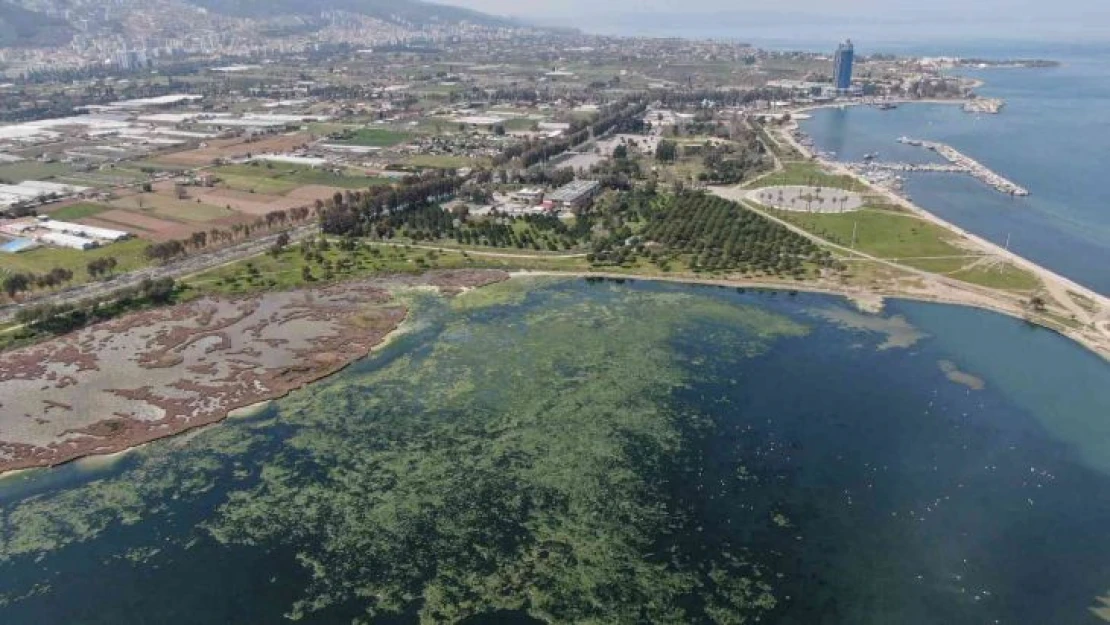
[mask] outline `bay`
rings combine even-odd
[[[139,623],[345,622],[360,616],[373,623],[461,622],[726,622],[744,615],[779,623],[1099,623],[1092,609],[1110,589],[1110,430],[1110,370],[1104,361],[1054,333],[1005,317],[971,309],[897,301],[881,316],[859,314],[837,297],[620,281],[566,280],[533,284],[515,282],[454,301],[422,300],[408,334],[367,359],[256,414],[135,450],[111,465],[25,473],[0,480],[0,619],[5,623]]]
[[[1110,138],[1110,121],[1103,115],[1110,102],[1110,48],[1089,46],[1072,48],[1061,46],[1022,50],[1024,56],[1058,59],[1063,65],[1056,68],[979,70],[967,73],[986,82],[981,95],[1006,99],[1007,105],[999,115],[970,115],[951,105],[912,104],[888,112],[866,107],[817,110],[801,126],[820,150],[835,152],[838,160],[858,161],[867,153],[878,152],[880,160],[920,162],[929,157],[921,150],[895,143],[902,136],[945,142],[1030,190],[1032,196],[1020,198],[1007,197],[964,175],[919,173],[908,175],[906,189],[915,203],[949,221],[1003,246],[1009,241],[1011,250],[1103,294],[1110,294],[1110,215],[1104,162]],[[1006,52],[994,46],[992,57],[997,58]]]

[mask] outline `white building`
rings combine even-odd
[[[87,250],[96,248],[99,244],[94,240],[62,233],[58,232],[48,232],[35,236],[37,241],[60,247],[82,250]]]

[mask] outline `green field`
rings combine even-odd
[[[882,258],[898,259],[921,257],[952,256],[964,256],[969,253],[951,243],[952,234],[938,226],[907,215],[866,209],[859,211],[841,214],[818,214],[783,211],[773,211],[775,215],[799,226],[832,242],[845,246],[851,245],[853,230],[856,230],[855,249]]]
[[[273,178],[268,178],[257,176],[244,176],[220,173],[221,185],[227,188],[240,191],[251,192],[269,195],[283,195],[301,186],[297,183]]]
[[[1010,264],[1006,263],[988,267],[976,266],[950,274],[951,277],[964,281],[988,287],[1006,290],[1029,291],[1039,288],[1041,284],[1040,280],[1033,274]]]
[[[534,125],[539,121],[525,117],[519,117],[506,120],[502,127],[509,131],[528,131],[532,129]]]
[[[756,181],[751,187],[758,188],[774,186],[796,186],[803,185],[836,188],[859,192],[865,192],[869,189],[862,183],[850,176],[829,174],[814,163],[806,162],[787,162],[783,170],[769,175]]]
[[[338,139],[337,143],[347,145],[373,147],[392,147],[408,141],[414,136],[409,132],[384,128],[364,128],[353,131],[353,137]]]
[[[74,274],[73,285],[89,281],[86,267],[89,261],[103,257],[115,257],[118,262],[115,272],[120,273],[136,269],[150,264],[143,253],[149,242],[138,239],[132,239],[87,251],[48,247],[42,247],[16,254],[0,254],[0,276],[18,272],[42,274],[59,267],[71,270]]]
[[[976,264],[978,258],[974,253],[963,249],[953,243],[954,236],[942,227],[918,219],[909,214],[883,210],[866,209],[844,214],[815,214],[780,211],[770,211],[778,216],[834,243],[845,246],[851,245],[854,227],[856,231],[855,250],[921,270],[944,275],[967,282],[992,288],[1023,291],[1038,288],[1039,282],[1035,275],[1006,263],[985,266]]]
[[[140,214],[145,214],[180,222],[205,222],[236,215],[238,213],[225,207],[202,203],[191,200],[182,200],[158,194],[140,194],[113,201],[112,205],[117,208],[134,211]]]
[[[316,283],[351,279],[385,273],[403,273],[420,272],[430,269],[473,268],[581,271],[589,268],[583,258],[545,257],[539,254],[523,258],[485,257],[478,252],[446,248],[435,250],[398,245],[362,242],[355,251],[341,251],[333,241],[327,250],[321,253],[323,262],[305,260],[300,251],[300,244],[293,245],[276,256],[264,254],[194,276],[187,281],[194,295],[203,293],[240,294],[262,290],[294,288]],[[313,280],[306,280],[303,273],[305,265],[309,268]]]
[[[280,164],[270,165],[229,165],[216,168],[212,172],[222,179],[225,186],[235,189],[268,194],[283,194],[306,185],[319,185],[353,189],[358,189],[390,183],[390,179],[367,176],[351,171],[345,174],[337,174],[326,170]]]
[[[112,210],[113,207],[105,205],[85,202],[81,202],[47,213],[51,218],[63,221],[71,221],[93,216],[104,211]]]
[[[43,163],[35,161],[24,161],[15,163],[0,165],[0,181],[7,183],[17,183],[29,180],[43,180],[63,175],[74,171],[69,165],[64,163]]]

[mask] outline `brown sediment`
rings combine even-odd
[[[409,311],[389,293],[395,287],[432,286],[447,294],[508,279],[507,272],[474,270],[437,272],[418,276],[394,276],[308,290],[269,293],[245,298],[206,298],[174,307],[143,312],[98,324],[64,337],[0,355],[0,472],[55,465],[90,455],[113,453],[225,419],[229,412],[281,396],[334,373],[366,355],[400,325]]]

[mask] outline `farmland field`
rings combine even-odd
[[[0,181],[7,183],[17,183],[29,180],[42,180],[62,175],[73,171],[69,165],[62,163],[43,163],[35,161],[25,161],[0,165]]]
[[[364,128],[352,131],[349,137],[339,138],[335,142],[346,145],[373,147],[392,147],[408,141],[413,135],[408,132],[386,128]]]
[[[262,193],[282,195],[305,185],[319,185],[351,189],[358,189],[389,183],[389,179],[366,176],[358,173],[339,174],[324,170],[279,164],[269,165],[230,165],[217,168],[212,172],[222,179],[224,185],[232,189]]]
[[[172,220],[192,222],[205,222],[232,216],[237,213],[222,206],[216,206],[192,200],[181,200],[163,195],[147,193],[114,200],[111,205],[121,209],[137,211],[141,214],[148,214]]]
[[[133,239],[86,251],[48,247],[42,247],[17,254],[0,255],[0,276],[16,272],[45,273],[56,267],[66,268],[74,273],[74,284],[86,282],[90,279],[85,268],[89,261],[99,258],[112,256],[118,260],[116,272],[126,272],[149,264],[143,253],[149,242],[138,239]]]
[[[47,213],[51,218],[63,221],[71,221],[93,216],[105,211],[111,210],[111,206],[86,202],[81,202],[50,211]]]

